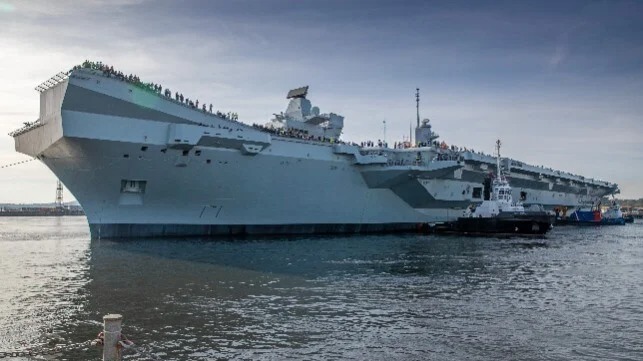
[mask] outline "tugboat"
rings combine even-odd
[[[628,221],[622,212],[619,204],[615,201],[613,201],[611,206],[603,213],[600,212],[600,204],[597,206],[589,210],[577,210],[569,216],[566,224],[577,225],[623,225]]]
[[[500,149],[501,143],[498,139],[496,143],[497,155],[497,174],[493,179],[490,199],[484,201],[474,209],[471,205],[465,212],[463,217],[459,217],[457,221],[443,228],[444,233],[453,233],[469,235],[543,235],[552,228],[552,217],[540,207],[533,206],[526,211],[522,204],[513,202],[512,190],[500,167]]]
[[[626,221],[621,210],[620,204],[615,201],[613,201],[611,206],[602,214],[601,223],[603,225],[625,225]]]

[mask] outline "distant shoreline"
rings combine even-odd
[[[17,216],[84,216],[85,214],[82,208],[76,203],[69,203],[60,205],[53,203],[44,203],[42,204],[0,204],[0,217]]]
[[[7,210],[5,209],[0,211],[0,217],[8,217],[39,216],[84,216],[85,214],[83,210],[79,208],[22,208],[24,209]]]

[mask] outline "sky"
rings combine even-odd
[[[234,110],[244,123],[267,123],[273,114],[285,110],[287,91],[308,84],[310,101],[324,112],[334,112],[345,116],[344,140],[356,141],[382,139],[386,120],[386,138],[389,143],[408,137],[410,123],[416,120],[414,89],[421,88],[420,112],[446,143],[492,153],[496,138],[503,140],[503,156],[620,184],[620,198],[643,198],[643,1],[308,1],[239,0],[235,1],[152,1],[141,0],[77,1],[26,1],[0,0],[0,133],[5,134],[38,117],[39,97],[34,87],[46,79],[87,59],[107,63],[122,71],[204,101],[225,112]],[[53,202],[56,178],[51,171],[38,161],[0,169],[0,202]],[[0,165],[27,160],[29,156],[15,152],[11,136],[0,134]],[[65,200],[74,198],[66,191]]]

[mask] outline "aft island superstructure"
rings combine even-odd
[[[264,125],[248,125],[229,116],[203,108],[167,91],[148,86],[105,68],[89,65],[59,74],[36,88],[40,93],[40,119],[12,133],[18,151],[37,158],[50,168],[73,194],[85,211],[93,238],[123,237],[188,236],[235,234],[383,232],[413,230],[424,224],[454,220],[471,203],[482,202],[490,186],[488,174],[496,160],[491,156],[440,146],[428,120],[417,123],[416,142],[392,149],[385,146],[368,147],[341,141],[344,117],[333,113],[323,113],[308,100],[308,87],[291,90],[287,97],[289,103],[286,110]],[[539,204],[549,209],[564,207],[571,209],[587,204],[618,190],[615,184],[533,166],[506,157],[501,162],[513,185],[513,196],[526,204]]]

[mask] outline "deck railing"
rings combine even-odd
[[[7,134],[12,137],[16,137],[33,129],[40,127],[44,125],[45,124],[38,120],[32,123],[25,123],[25,126],[22,127],[9,133]]]

